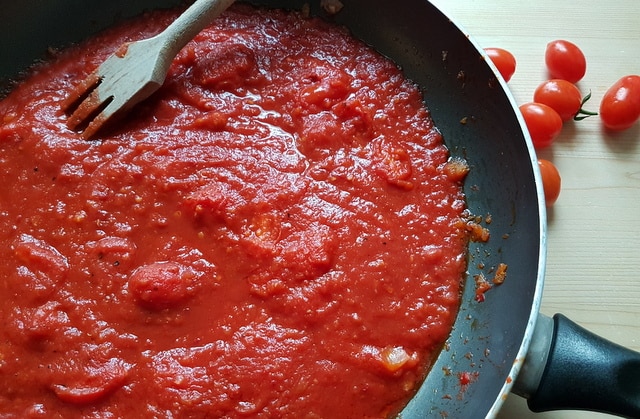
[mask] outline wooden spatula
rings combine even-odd
[[[234,0],[196,0],[192,5],[161,33],[151,38],[125,44],[106,60],[88,77],[78,84],[62,104],[63,111],[68,115],[67,126],[73,130],[81,131],[83,138],[90,139],[112,118],[125,112],[141,101],[147,98],[163,84],[171,63],[179,51],[194,37],[216,17],[232,4]]]

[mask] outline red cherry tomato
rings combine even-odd
[[[484,51],[494,64],[505,81],[508,82],[511,78],[515,72],[516,68],[516,61],[514,56],[508,51],[504,49],[498,48],[485,48]]]
[[[558,198],[561,190],[561,178],[558,170],[552,162],[544,159],[539,159],[538,162],[543,184],[544,193],[546,206],[552,206]]]
[[[582,103],[582,95],[578,88],[572,83],[562,79],[553,79],[542,82],[535,91],[533,98],[535,102],[544,104],[554,109],[560,116],[563,121],[567,121],[579,113]]]
[[[583,78],[586,72],[586,59],[583,53],[577,45],[565,40],[557,40],[547,44],[545,55],[545,62],[550,74],[551,78],[563,79],[572,83],[576,83]]]
[[[640,76],[636,75],[624,76],[609,88],[603,97],[600,106],[600,116],[605,126],[610,129],[615,130],[622,130],[630,128],[640,117]]]
[[[562,129],[563,123],[561,118],[555,110],[546,105],[538,103],[531,102],[521,105],[519,108],[523,116],[535,148],[540,149],[551,145],[560,133]]]

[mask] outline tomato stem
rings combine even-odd
[[[580,121],[589,117],[592,116],[598,115],[598,113],[596,112],[590,111],[583,109],[584,104],[591,98],[591,91],[582,99],[581,103],[580,108],[577,113],[573,116],[574,121]]]

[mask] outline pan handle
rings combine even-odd
[[[553,319],[540,315],[526,359],[513,391],[528,399],[528,406],[533,412],[567,409],[589,410],[633,418],[640,418],[640,353],[631,350],[609,341],[590,332],[560,314],[556,314]]]

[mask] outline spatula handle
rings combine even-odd
[[[187,9],[157,37],[164,39],[167,56],[174,56],[192,39],[215,19],[219,15],[232,4],[235,0],[197,0]]]

